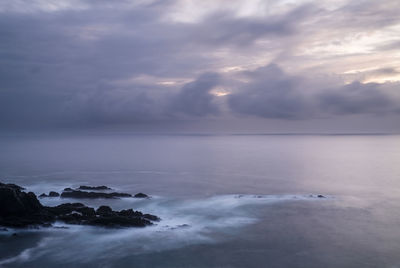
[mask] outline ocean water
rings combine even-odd
[[[157,225],[144,228],[111,229],[95,227],[66,225],[60,222],[51,228],[0,231],[0,267],[253,267],[391,267],[400,267],[400,136],[391,135],[122,135],[62,135],[0,136],[0,181],[19,184],[38,194],[52,190],[60,191],[64,188],[82,185],[107,185],[117,190],[132,193],[143,192],[151,195],[152,199],[82,200],[88,206],[110,205],[114,209],[131,208],[160,216],[162,220]],[[74,200],[54,198],[40,200],[47,205],[55,205]],[[320,193],[327,198],[316,198]]]

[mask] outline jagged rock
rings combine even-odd
[[[149,214],[145,214],[144,213],[143,218],[153,221],[160,221],[160,218],[154,215]]]
[[[6,184],[0,182],[0,187],[2,187],[2,186],[18,190],[22,191],[20,190],[25,190],[25,188],[17,185],[15,184],[10,184],[12,183]]]
[[[22,187],[14,185],[0,184],[0,225],[6,226],[19,227],[23,227],[29,225],[39,225],[47,222],[52,220],[53,218],[47,211],[40,203],[35,194],[31,192],[27,193],[21,191]]]
[[[31,226],[36,226],[40,225],[48,228],[56,220],[71,224],[92,225],[110,227],[142,227],[153,224],[152,221],[160,220],[157,216],[149,214],[143,214],[138,211],[134,211],[131,209],[119,211],[113,211],[109,206],[100,206],[95,212],[94,208],[88,207],[81,203],[67,203],[52,207],[46,207],[41,205],[35,194],[31,192],[27,193],[21,191],[22,187],[9,186],[5,184],[0,184],[0,226],[22,227]]]
[[[101,206],[96,210],[96,214],[99,215],[105,215],[112,214],[113,211],[112,210],[109,206],[103,206],[105,205]]]
[[[138,193],[133,196],[136,198],[148,198],[149,196],[143,193]]]
[[[119,213],[120,216],[136,217],[140,217],[144,215],[139,211],[133,211],[132,209],[128,209],[126,210],[121,210]]]
[[[119,193],[115,192],[111,193],[95,192],[90,192],[75,190],[71,190],[73,191],[64,191],[61,195],[61,197],[66,198],[88,198],[93,199],[100,198],[113,199],[123,197],[132,197],[132,195],[131,194],[123,193]]]
[[[56,192],[52,191],[50,191],[48,196],[51,197],[56,197],[60,196],[60,194]]]
[[[77,189],[84,190],[112,190],[112,189],[108,187],[103,185],[104,186],[81,186]]]
[[[81,214],[84,216],[95,216],[95,210],[92,208],[88,207],[81,203],[66,203],[53,207],[47,207],[48,210],[52,213],[57,216],[69,214],[76,212]]]

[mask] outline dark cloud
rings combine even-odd
[[[89,125],[104,126],[116,124],[134,124],[188,120],[233,117],[239,115],[286,120],[357,114],[397,114],[399,108],[398,83],[376,84],[354,83],[346,86],[330,85],[323,81],[313,81],[314,72],[301,70],[303,63],[309,63],[310,57],[304,55],[304,48],[323,47],[326,42],[342,45],[346,43],[345,35],[362,36],[363,29],[373,31],[399,24],[400,10],[395,8],[396,1],[354,3],[349,1],[340,7],[330,10],[313,3],[305,5],[272,5],[256,16],[240,16],[228,8],[217,8],[196,20],[189,22],[168,19],[167,13],[176,8],[180,2],[174,0],[141,2],[123,1],[118,2],[77,0],[72,5],[62,1],[56,6],[42,5],[40,1],[20,1],[0,3],[0,128],[62,126],[80,127]],[[352,77],[352,81],[398,74],[395,68],[378,68]],[[398,41],[392,40],[374,48],[376,53],[396,48]],[[233,92],[226,97],[217,97],[210,93],[219,86]],[[224,67],[242,68],[248,71],[222,73]],[[334,70],[335,66],[322,62],[325,68]],[[277,66],[294,72],[298,75],[290,75]],[[346,61],[346,56],[331,56],[338,59]],[[326,40],[327,33],[336,40]],[[318,63],[323,56],[316,54]],[[251,70],[255,66],[267,65]]]
[[[375,83],[371,83],[363,84],[359,82],[354,82],[339,88],[325,90],[316,96],[318,99],[320,105],[320,109],[324,112],[343,115],[350,114],[361,114],[366,113],[378,115],[382,115],[390,113],[400,113],[400,99],[396,95],[396,91],[400,90],[400,84],[396,83],[383,85]]]
[[[175,96],[173,98],[170,109],[173,112],[181,113],[187,115],[196,116],[217,115],[219,112],[219,108],[213,100],[215,98],[209,92],[218,84],[219,78],[218,74],[214,73],[205,73],[198,78],[194,81],[187,84],[183,86],[182,90]]]
[[[337,115],[370,114],[379,115],[391,113],[400,113],[399,83],[388,83],[384,84],[370,83],[364,84],[357,82],[347,85],[328,89],[326,84],[321,83],[313,86],[318,88],[307,88],[307,83],[301,78],[285,74],[277,65],[269,65],[250,72],[244,72],[243,75],[251,79],[249,82],[240,84],[236,92],[230,95],[228,99],[229,106],[234,112],[245,115],[250,115],[267,118],[280,119],[307,119],[332,116]]]
[[[297,85],[300,81],[300,78],[289,76],[284,73],[277,65],[269,65],[258,69],[253,72],[245,72],[244,75],[251,79],[251,82],[242,84],[236,93],[230,95],[228,99],[229,107],[235,112],[241,114],[253,115],[267,118],[290,119],[298,119],[306,117],[309,113],[309,106],[308,101],[300,90],[298,90]]]

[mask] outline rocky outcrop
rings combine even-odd
[[[77,190],[73,190],[71,191],[64,191],[61,195],[62,198],[76,198],[80,199],[83,198],[94,199],[101,198],[112,199],[124,197],[132,197],[132,194],[114,192],[110,193],[98,192],[90,192]]]
[[[23,227],[29,225],[36,225],[45,223],[53,220],[52,216],[41,204],[34,193],[30,192],[27,193],[20,190],[24,188],[14,185],[4,184],[0,184],[0,225],[4,226]]]
[[[17,227],[25,227],[35,225],[49,226],[57,220],[70,224],[92,225],[110,227],[143,227],[148,225],[152,225],[154,221],[160,220],[157,216],[136,211],[131,209],[119,211],[113,211],[109,206],[101,206],[96,210],[81,203],[67,203],[52,207],[47,207],[43,206],[32,192],[27,193],[22,191],[23,188],[16,185],[0,184],[0,226]],[[71,191],[74,192],[81,192],[79,191]]]
[[[112,189],[108,187],[103,185],[104,186],[81,186],[77,189],[84,190],[112,190]]]
[[[138,193],[133,196],[136,198],[149,198],[149,196],[143,193]]]

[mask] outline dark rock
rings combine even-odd
[[[113,213],[112,209],[108,206],[103,206],[105,205],[101,206],[96,210],[96,214],[99,215],[106,215],[111,214]]]
[[[2,187],[2,186],[18,190],[22,191],[20,190],[25,190],[25,188],[17,185],[15,184],[10,184],[12,183],[6,184],[0,182],[0,187]]]
[[[138,193],[133,196],[136,198],[148,198],[149,196],[143,193]]]
[[[149,214],[145,214],[144,213],[143,218],[153,221],[160,221],[160,218],[154,215]]]
[[[39,194],[39,198],[48,197],[48,195],[44,193],[43,192],[40,196]]]
[[[75,190],[71,190],[73,191],[64,191],[61,195],[61,197],[66,198],[84,198],[95,199],[100,198],[113,199],[123,197],[132,197],[132,195],[131,194],[123,193],[119,193],[115,192],[111,193],[93,192],[90,192]]]
[[[15,187],[15,185],[10,186],[6,184],[0,184],[0,225],[4,226],[17,227],[24,227],[30,225],[41,225],[48,222],[54,220],[54,217],[48,213],[48,212],[40,203],[35,194],[31,192],[28,193],[20,191],[21,187]]]
[[[326,198],[326,197],[320,194],[316,196],[319,198]]]
[[[96,225],[108,227],[114,227],[118,226],[125,227],[143,227],[154,224],[150,221],[146,219],[138,217],[125,217],[117,215],[112,216],[99,217],[88,221],[87,224],[92,225]]]
[[[73,191],[73,189],[72,189],[68,187],[69,188],[66,188],[62,191]]]
[[[142,227],[153,224],[152,221],[156,221],[160,220],[157,216],[149,214],[142,214],[141,212],[130,209],[119,211],[113,211],[109,206],[100,206],[95,212],[94,208],[88,207],[81,203],[67,203],[52,207],[46,207],[41,205],[34,193],[30,192],[29,193],[23,192],[17,187],[0,184],[0,226],[23,227],[31,226],[35,227],[40,226],[48,227],[56,220],[71,224],[92,225],[110,227]],[[76,193],[81,191],[72,191]],[[122,193],[113,193],[119,195]]]
[[[95,216],[95,210],[92,208],[88,207],[81,203],[65,203],[54,207],[47,207],[48,211],[52,213],[57,216],[69,214],[74,213],[79,213],[83,215],[84,216]]]
[[[122,210],[118,213],[120,216],[137,217],[141,217],[144,215],[139,211],[133,211],[132,209],[128,209],[126,210]]]
[[[81,186],[77,189],[84,190],[112,190],[112,189],[106,186]]]
[[[56,197],[60,196],[60,194],[56,192],[52,191],[50,192],[49,193],[49,197]]]

